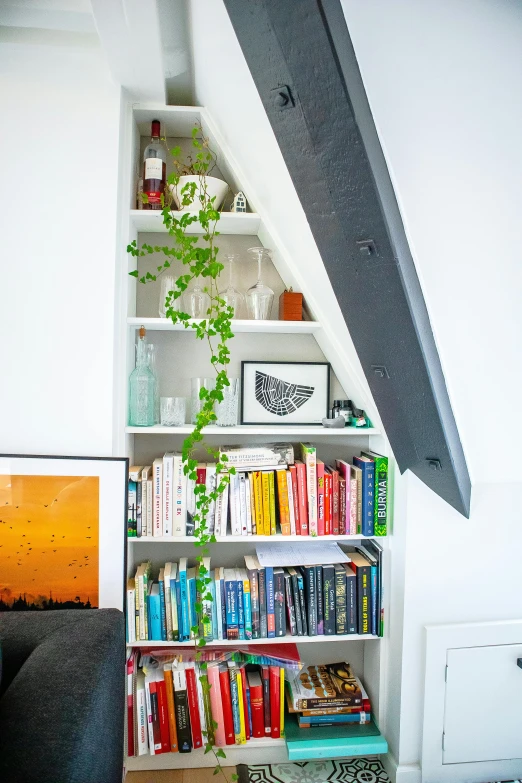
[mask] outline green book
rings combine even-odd
[[[372,451],[364,451],[360,454],[374,460],[375,466],[374,510],[374,532],[375,536],[387,536],[388,491],[388,458]]]
[[[361,724],[355,723],[330,726],[318,726],[303,729],[298,726],[297,714],[286,714],[285,719],[285,739],[289,760],[293,761],[326,758],[336,758],[382,754],[387,752],[388,748],[387,743],[372,718],[371,723]]]

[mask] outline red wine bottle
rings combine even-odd
[[[162,210],[161,198],[165,191],[166,179],[166,152],[160,140],[160,122],[157,120],[152,120],[151,139],[145,150],[144,155],[143,192],[147,197],[143,205],[143,209]]]

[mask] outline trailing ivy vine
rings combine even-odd
[[[208,529],[209,510],[229,484],[229,475],[235,473],[235,468],[226,468],[226,457],[204,440],[204,428],[218,419],[213,409],[216,403],[223,401],[225,388],[230,385],[227,370],[230,360],[229,342],[233,337],[232,326],[233,310],[218,294],[217,280],[224,267],[218,260],[217,231],[220,214],[207,190],[206,176],[214,167],[216,157],[198,125],[192,129],[193,158],[189,158],[189,167],[178,162],[182,151],[177,147],[170,150],[176,170],[167,177],[167,191],[162,196],[162,218],[170,237],[174,239],[173,247],[132,243],[126,249],[134,257],[139,258],[157,253],[163,254],[163,263],[157,266],[155,273],[148,272],[140,277],[137,269],[129,274],[143,284],[155,281],[170,268],[174,259],[182,262],[185,271],[176,280],[173,290],[168,292],[165,304],[166,317],[174,324],[181,323],[185,329],[193,329],[196,338],[208,344],[210,364],[215,373],[215,388],[199,390],[201,405],[193,430],[183,442],[182,456],[186,478],[195,482],[197,478],[196,448],[204,447],[209,455],[216,460],[216,486],[210,490],[203,484],[195,484],[195,527],[194,544],[198,551],[196,559],[198,564],[196,585],[197,595],[196,611],[198,623],[190,629],[194,634],[196,647],[205,647],[205,630],[208,620],[203,611],[203,602],[212,602],[213,598],[209,588],[211,577],[204,567],[204,559],[209,553],[208,545],[216,541],[215,534]],[[192,282],[203,277],[204,291],[210,296],[210,305],[204,319],[195,321],[179,307],[179,300]],[[205,753],[214,752],[217,764],[213,774],[224,773],[219,761],[227,756],[222,748],[214,749],[214,730],[217,724],[207,715]],[[171,187],[179,193],[181,210],[187,210],[179,218],[172,210],[173,197]],[[196,175],[197,181],[190,182],[178,190],[180,177],[188,173]],[[199,236],[193,234],[196,223],[202,228],[202,244],[198,243]],[[201,678],[202,687],[208,692],[210,686],[205,673]],[[206,671],[206,662],[201,662],[202,671]],[[233,774],[232,780],[237,780],[237,775]]]

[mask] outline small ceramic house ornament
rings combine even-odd
[[[240,190],[234,197],[231,208],[231,211],[234,212],[239,213],[239,212],[243,213],[247,211],[247,204],[245,196]]]

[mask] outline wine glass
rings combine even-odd
[[[257,262],[258,266],[258,278],[256,284],[249,289],[246,294],[247,307],[250,318],[256,320],[266,320],[270,318],[271,311],[274,295],[274,291],[263,283],[261,277],[262,260],[270,260],[272,256],[271,251],[263,247],[252,247],[247,250],[251,259]]]
[[[227,306],[231,307],[233,311],[233,318],[240,318],[245,299],[244,295],[234,286],[234,264],[238,261],[239,257],[237,254],[229,254],[225,256],[228,263],[229,276],[227,288],[219,293],[219,297],[225,301]]]
[[[197,319],[206,318],[211,304],[210,296],[196,283],[193,289],[184,293],[183,300],[185,309],[191,318]]]

